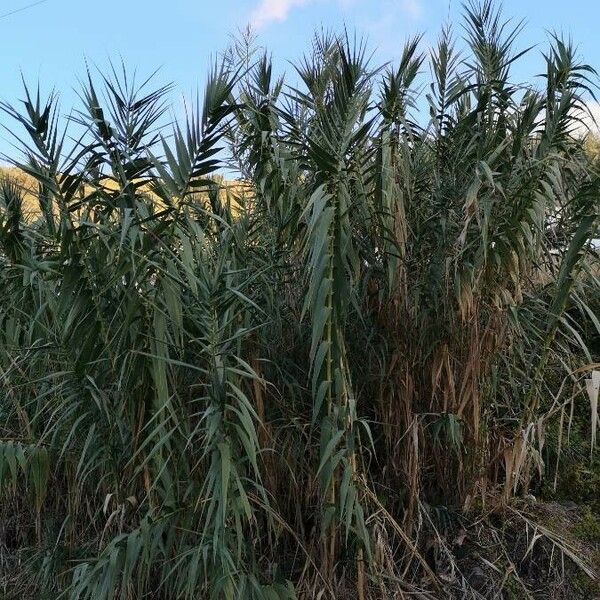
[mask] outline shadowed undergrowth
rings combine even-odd
[[[518,32],[488,2],[465,7],[463,53],[447,29],[426,57],[417,38],[409,41],[396,65],[382,69],[370,63],[365,46],[345,35],[315,37],[310,54],[296,63],[297,88],[275,75],[269,57],[240,42],[210,73],[202,101],[192,106],[182,123],[163,127],[168,88],[155,90],[122,72],[87,79],[76,116],[64,122],[56,99],[28,91],[19,109],[3,103],[23,152],[14,165],[34,182],[35,213],[26,210],[23,183],[6,176],[0,185],[0,583],[7,598],[135,599],[210,598],[505,598],[590,597],[598,576],[597,508],[536,503],[538,493],[559,498],[570,476],[592,467],[598,419],[598,262],[591,242],[598,230],[600,173],[578,132],[585,99],[595,90],[596,72],[578,60],[573,45],[555,36],[540,59],[545,74],[529,86],[512,81],[510,67],[522,54],[514,48]],[[218,176],[224,167],[234,168],[244,184],[230,186]],[[80,140],[68,135],[72,126],[86,131]]]

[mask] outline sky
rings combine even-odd
[[[156,83],[173,83],[172,100],[175,108],[182,97],[189,96],[204,84],[211,62],[247,24],[251,24],[257,35],[257,43],[272,52],[280,69],[292,71],[288,61],[302,56],[308,48],[313,31],[323,28],[339,32],[343,27],[365,38],[375,53],[373,61],[380,63],[397,59],[404,41],[410,36],[423,32],[423,49],[434,44],[443,22],[457,23],[455,30],[460,34],[458,22],[462,2],[454,0],[96,0],[0,0],[0,52],[2,67],[1,101],[16,105],[23,96],[21,78],[47,92],[53,89],[60,93],[63,113],[78,103],[77,92],[87,64],[105,71],[110,61],[124,61],[129,69],[136,69],[141,78],[159,69]],[[504,16],[525,21],[525,27],[519,39],[519,47],[537,46],[514,69],[516,79],[527,81],[543,70],[540,52],[547,47],[548,31],[556,31],[572,37],[586,62],[600,69],[599,0],[506,0],[502,3]],[[11,152],[6,131],[0,133],[0,154]],[[0,124],[7,126],[10,122],[0,114]]]

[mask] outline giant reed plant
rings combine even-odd
[[[488,590],[475,592],[448,539],[454,529],[509,509],[520,515],[517,500],[546,474],[541,451],[546,428],[574,401],[587,402],[581,380],[593,362],[581,332],[599,324],[587,298],[598,293],[596,273],[584,278],[598,224],[599,176],[577,134],[586,95],[593,94],[595,71],[578,61],[572,44],[552,37],[540,88],[511,80],[517,34],[488,2],[465,8],[465,47],[460,54],[448,29],[426,58],[417,37],[407,43],[397,65],[381,69],[371,64],[363,44],[346,35],[315,38],[312,51],[297,64],[296,86],[286,86],[265,55],[231,52],[210,74],[202,101],[192,107],[183,124],[164,125],[168,88],[153,89],[151,80],[139,85],[125,71],[85,83],[79,109],[64,123],[57,99],[28,91],[22,108],[2,104],[23,156],[13,162],[36,182],[37,219],[24,218],[24,191],[12,180],[0,184],[0,380],[1,582],[8,597],[121,598],[186,598],[401,597],[404,592],[430,597],[496,594],[509,579],[488,580]],[[551,541],[592,578],[594,570],[557,536]],[[237,186],[226,185],[217,174],[231,165],[243,176]],[[427,61],[432,82],[421,90]]]

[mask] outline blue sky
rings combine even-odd
[[[157,82],[174,82],[173,100],[175,104],[181,95],[188,95],[204,83],[211,58],[228,44],[231,35],[251,21],[259,35],[258,42],[272,51],[283,69],[288,61],[303,54],[314,30],[321,27],[338,30],[345,26],[368,38],[378,61],[394,60],[407,36],[424,31],[424,46],[434,42],[443,22],[457,20],[462,4],[454,0],[103,0],[96,2],[81,0],[45,0],[12,14],[6,14],[30,5],[35,0],[1,0],[0,5],[0,54],[2,58],[2,80],[0,99],[14,104],[22,96],[21,73],[30,84],[39,81],[43,90],[54,88],[60,92],[65,112],[77,102],[75,90],[85,70],[85,59],[105,70],[109,59],[118,61],[122,58],[128,66],[145,76],[160,67]],[[599,0],[572,0],[568,2],[553,0],[507,0],[502,4],[505,16],[526,20],[526,26],[520,38],[521,47],[538,44],[539,48],[520,61],[514,75],[525,80],[543,69],[538,51],[544,48],[548,30],[572,35],[586,61],[600,69],[600,43],[598,35],[600,4]],[[7,150],[6,134],[0,133],[0,153]],[[0,117],[0,123],[6,123],[5,117]]]

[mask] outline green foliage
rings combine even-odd
[[[597,513],[593,513],[589,507],[586,507],[581,520],[575,525],[574,532],[580,539],[588,540],[597,544],[600,544],[600,519]]]
[[[12,595],[77,599],[152,598],[290,599],[296,597],[399,597],[405,593],[441,594],[444,573],[449,594],[463,598],[474,591],[456,567],[452,578],[438,565],[453,558],[445,537],[471,507],[505,506],[554,470],[543,462],[546,431],[560,431],[569,406],[588,402],[582,382],[598,350],[585,344],[598,333],[598,279],[590,240],[597,236],[600,174],[574,129],[596,73],[578,60],[572,44],[552,37],[542,89],[512,83],[510,67],[522,54],[514,49],[519,27],[511,29],[489,1],[465,8],[466,48],[461,54],[447,29],[430,55],[431,82],[421,98],[418,81],[425,62],[418,37],[408,41],[397,65],[384,70],[371,66],[364,43],[343,36],[316,36],[311,52],[296,65],[299,85],[292,88],[274,74],[270,59],[240,45],[210,73],[202,102],[193,103],[183,124],[164,125],[168,88],[152,89],[151,79],[139,85],[124,69],[94,78],[89,72],[74,119],[85,134],[75,141],[54,97],[26,90],[24,107],[1,106],[14,120],[23,156],[13,162],[38,183],[39,220],[24,219],[20,187],[9,180],[0,183],[0,514],[15,566],[1,582]],[[244,177],[234,189],[217,175],[227,166]]]

